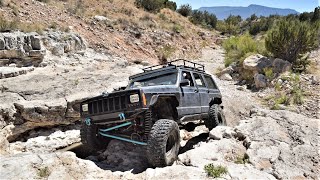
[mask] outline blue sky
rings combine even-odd
[[[313,11],[315,7],[320,6],[320,0],[172,0],[176,2],[179,7],[182,4],[189,4],[195,9],[206,6],[206,7],[215,6],[247,6],[251,4],[263,5],[264,6],[282,8],[288,8],[297,10],[299,12],[309,11]]]

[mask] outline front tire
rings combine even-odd
[[[222,125],[227,125],[226,122],[226,120],[222,109],[220,105],[216,104],[214,104],[210,106],[208,114],[208,119],[205,120],[205,126],[210,130],[211,130],[216,127]]]
[[[99,129],[97,125],[93,124],[88,125],[84,122],[83,121],[82,126],[80,132],[81,141],[86,150],[87,151],[91,152],[95,152],[102,149],[105,149],[110,141],[110,139],[103,137],[97,133]]]
[[[177,158],[180,146],[180,133],[178,125],[175,121],[166,119],[161,119],[157,121],[156,121],[151,130],[149,134],[147,146],[147,158],[150,164],[154,167],[164,167],[170,165],[172,165]]]

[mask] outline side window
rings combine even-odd
[[[195,81],[198,87],[205,87],[205,84],[201,76],[201,75],[194,73],[193,76],[194,74]]]
[[[189,86],[194,86],[194,83],[190,72],[183,71],[182,74],[182,78],[185,79],[189,80]]]
[[[211,77],[206,75],[205,74],[205,79],[207,83],[209,89],[217,89],[217,87],[215,83]]]

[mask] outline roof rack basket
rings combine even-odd
[[[177,59],[172,61],[171,61],[165,64],[156,65],[144,68],[143,69],[144,72],[150,71],[155,69],[171,66],[183,66],[183,67],[195,69],[201,71],[205,71],[204,66],[204,65],[197,63],[195,63],[191,61],[183,59]],[[180,61],[181,63],[181,65],[177,65]],[[188,65],[189,63],[189,67]]]

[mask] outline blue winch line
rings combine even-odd
[[[100,131],[105,132],[106,132],[122,127],[127,126],[133,124],[131,122],[127,122],[122,124],[109,128],[105,129],[100,129]]]
[[[100,132],[98,133],[101,134],[103,136],[116,139],[132,143],[142,145],[147,145],[147,143],[143,142],[141,142],[125,138],[111,135]]]
[[[86,125],[90,126],[91,124],[91,119],[90,118],[86,118],[85,121]]]

